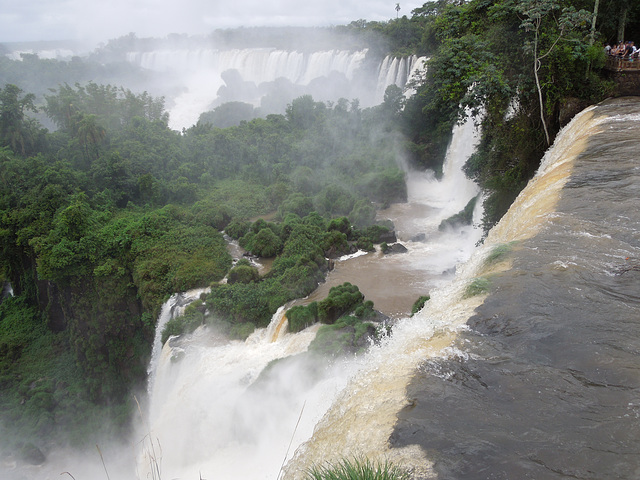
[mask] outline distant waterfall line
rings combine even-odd
[[[126,57],[128,62],[153,71],[166,71],[173,70],[185,73],[203,71],[222,73],[229,70],[237,70],[244,80],[258,84],[274,81],[279,78],[284,78],[295,84],[307,85],[315,79],[328,76],[333,72],[343,74],[350,82],[361,75],[368,76],[372,74],[376,76],[376,89],[374,102],[379,103],[383,100],[384,91],[389,85],[394,84],[403,88],[422,65],[424,58],[414,55],[402,57],[385,56],[369,74],[365,70],[371,67],[367,63],[368,48],[356,51],[340,50],[331,50],[306,53],[297,51],[280,50],[273,48],[256,48],[220,50],[219,49],[168,49],[143,52],[129,52]]]

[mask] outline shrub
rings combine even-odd
[[[483,294],[488,293],[490,286],[490,282],[488,278],[482,277],[478,277],[469,283],[465,289],[463,296],[463,298],[469,298],[474,296]]]
[[[167,322],[162,332],[161,339],[161,343],[164,344],[170,336],[181,335],[185,333],[191,333],[199,326],[203,324],[204,320],[204,315],[203,311],[204,307],[202,300],[196,300],[187,307],[183,315],[173,318]]]
[[[307,306],[295,306],[288,310],[286,314],[288,322],[288,328],[290,332],[296,333],[312,325],[318,321],[317,314],[317,302],[313,302]]]
[[[338,318],[354,309],[364,298],[358,287],[347,282],[339,286],[332,287],[329,292],[329,296],[318,303],[318,318],[321,322],[330,324],[335,322]]]
[[[412,316],[423,308],[426,302],[430,300],[430,296],[428,295],[423,295],[425,296],[420,296],[414,303],[412,307],[411,313],[411,317]]]
[[[349,218],[355,227],[360,228],[366,227],[371,225],[375,223],[376,211],[371,202],[364,200],[359,200],[349,214]]]
[[[244,221],[233,220],[226,226],[225,231],[231,238],[237,240],[246,235],[250,228],[250,222]]]
[[[235,283],[249,283],[258,281],[260,277],[258,269],[251,265],[249,261],[243,258],[244,259],[239,260],[235,267],[232,268],[229,273],[227,279],[228,283],[232,284]]]
[[[345,234],[335,230],[333,230],[326,233],[323,240],[322,248],[328,258],[335,258],[349,253],[350,247]]]
[[[327,227],[327,231],[337,231],[345,234],[348,238],[351,233],[351,224],[348,218],[344,216],[330,220]]]
[[[275,257],[281,250],[283,245],[281,240],[270,228],[266,227],[258,231],[245,246],[256,255],[267,258],[270,257]]]
[[[447,227],[451,228],[455,228],[456,226],[469,225],[472,223],[473,217],[473,213],[478,197],[476,196],[469,201],[462,211],[446,219],[441,222],[438,228],[441,231],[445,230]]]
[[[327,464],[323,466],[313,466],[307,473],[305,480],[410,480],[410,475],[408,471],[388,462],[380,463],[375,463],[366,458],[356,458],[352,460],[344,459],[335,464]]]
[[[485,265],[490,265],[498,262],[504,258],[512,249],[515,242],[509,242],[511,243],[500,244],[495,246],[491,251],[485,260]]]

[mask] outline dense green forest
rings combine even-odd
[[[255,327],[265,326],[279,305],[312,292],[328,270],[327,258],[383,241],[392,226],[375,224],[376,208],[406,200],[405,174],[395,161],[398,150],[404,151],[414,167],[440,170],[453,124],[475,112],[483,128],[482,143],[465,168],[486,192],[484,227],[488,230],[501,217],[535,171],[542,156],[561,127],[581,108],[615,93],[615,85],[603,75],[603,42],[640,35],[640,6],[631,1],[527,0],[438,0],[390,22],[355,21],[334,31],[385,53],[429,55],[428,70],[415,86],[416,94],[406,100],[399,88],[389,87],[382,105],[362,110],[356,98],[323,104],[306,95],[292,101],[285,112],[221,127],[211,124],[214,118],[242,116],[243,105],[227,105],[203,115],[198,123],[180,132],[170,130],[163,99],[138,88],[147,75],[126,65],[97,63],[76,57],[67,63],[28,55],[18,62],[0,56],[0,279],[12,285],[14,295],[0,303],[0,435],[33,442],[49,438],[79,443],[95,432],[119,434],[127,430],[136,388],[143,388],[157,314],[163,301],[174,292],[214,283],[203,305],[216,314],[231,336],[243,338]],[[223,232],[260,257],[275,257],[272,270],[261,278],[249,263],[232,264]],[[296,328],[329,316],[325,304],[294,313]],[[196,305],[183,320],[170,325],[167,334],[187,331],[204,320]],[[360,318],[371,314],[371,305],[358,305]],[[229,283],[216,284],[228,274]],[[115,50],[118,40],[106,46]]]

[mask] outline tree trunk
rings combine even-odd
[[[627,19],[628,8],[625,4],[621,13],[619,21],[618,32],[618,42],[621,42],[625,40],[624,36]]]
[[[546,124],[544,113],[544,104],[543,99],[542,90],[539,79],[538,72],[541,66],[541,62],[538,56],[538,37],[539,23],[535,31],[534,46],[534,74],[539,100],[540,116],[544,131],[547,145],[548,147],[550,144],[550,139]]]
[[[596,23],[598,13],[599,5],[599,0],[595,0],[595,2],[592,20],[590,35],[590,45],[593,45],[595,41]]]

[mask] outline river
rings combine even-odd
[[[341,455],[361,454],[398,461],[413,470],[415,478],[468,479],[632,479],[640,477],[640,216],[638,205],[640,178],[637,149],[640,126],[640,98],[611,100],[581,113],[565,128],[544,158],[541,169],[455,279],[437,295],[438,303],[427,307],[418,316],[399,325],[396,339],[371,354],[367,369],[360,371],[317,427],[312,439],[299,450],[295,461],[289,465],[287,478],[296,478],[312,459],[333,459]],[[465,285],[484,278],[488,293],[464,299]]]

